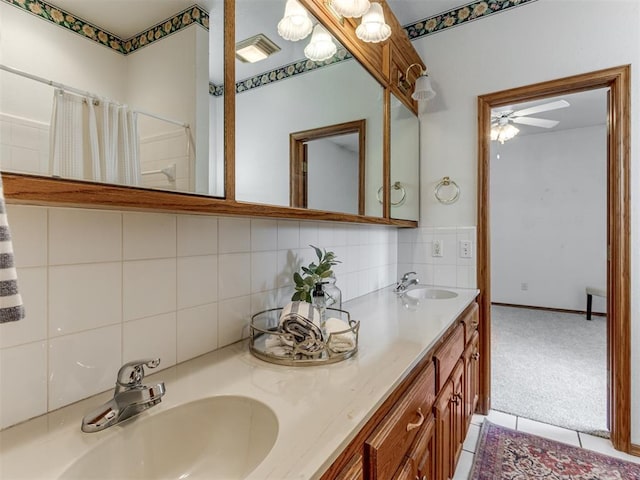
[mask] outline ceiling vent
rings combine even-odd
[[[236,44],[236,58],[245,63],[254,63],[264,59],[281,50],[277,45],[263,34],[258,34]]]

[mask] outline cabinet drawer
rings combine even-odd
[[[464,348],[464,329],[462,324],[459,324],[443,344],[439,347],[434,355],[434,359],[436,371],[437,387],[437,391],[441,390],[463,352]]]
[[[464,338],[465,343],[468,343],[473,335],[473,333],[477,330],[479,322],[479,308],[477,303],[473,303],[471,307],[465,312],[461,318],[461,321],[464,326],[465,333]]]
[[[364,444],[372,480],[378,479],[382,480],[391,479],[404,458],[422,425],[430,416],[431,409],[435,399],[435,374],[434,367],[430,364],[418,376],[398,402],[381,422]]]

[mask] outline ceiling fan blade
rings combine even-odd
[[[512,116],[518,117],[531,115],[542,112],[563,108],[570,106],[568,102],[564,100],[560,100],[558,101],[551,102],[513,112]]]
[[[515,123],[529,125],[539,127],[547,128],[551,128],[557,125],[559,121],[544,119],[529,117],[517,117],[510,119]]]

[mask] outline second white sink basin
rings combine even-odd
[[[261,463],[274,445],[278,432],[278,421],[272,410],[264,404],[251,398],[238,396],[222,396],[207,398],[185,404],[155,415],[127,422],[118,427],[120,431],[99,444],[72,464],[59,479],[203,479],[222,480],[243,479]]]
[[[406,295],[412,298],[417,299],[449,299],[457,297],[459,295],[455,292],[450,290],[430,287],[419,287],[414,289],[413,289],[406,292]]]

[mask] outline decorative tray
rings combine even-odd
[[[323,341],[319,342],[319,349],[313,353],[306,351],[303,345],[297,342],[291,334],[282,332],[279,328],[282,308],[274,308],[257,313],[252,316],[250,326],[250,350],[253,355],[262,360],[279,365],[294,366],[309,366],[335,363],[352,357],[357,351],[360,322],[351,319],[348,311],[330,308],[326,308],[326,316],[334,317],[344,321],[350,328],[330,333],[323,337]]]

